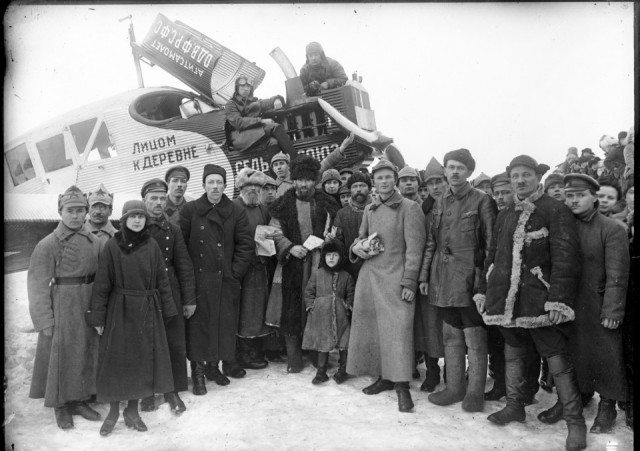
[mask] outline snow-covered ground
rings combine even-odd
[[[372,382],[372,378],[352,378],[340,386],[331,380],[320,386],[310,384],[316,371],[309,365],[302,373],[287,375],[285,363],[271,364],[265,370],[249,371],[246,377],[222,388],[207,380],[208,395],[197,397],[190,392],[180,393],[188,409],[181,417],[174,417],[164,402],[155,412],[141,414],[150,431],[141,433],[126,428],[121,416],[111,437],[99,436],[100,422],[90,422],[74,415],[75,428],[65,432],[56,427],[53,410],[43,406],[43,401],[28,398],[37,335],[33,332],[28,310],[26,287],[26,272],[5,275],[5,373],[8,385],[5,395],[5,449],[20,450],[192,450],[215,449],[240,450],[518,450],[564,450],[567,425],[562,421],[553,426],[539,423],[535,415],[554,404],[556,396],[540,390],[533,405],[527,407],[527,422],[500,427],[486,420],[487,415],[502,408],[503,402],[488,402],[483,413],[470,414],[463,411],[459,403],[448,407],[438,407],[428,402],[427,394],[419,391],[421,381],[411,381],[411,393],[416,406],[413,413],[398,413],[395,391],[388,391],[376,396],[366,396],[360,390]],[[620,411],[613,434],[599,435],[588,434],[588,449],[614,451],[633,450],[633,432],[624,425],[624,412]],[[588,428],[593,422],[597,408],[597,396],[585,411]],[[332,354],[330,374],[335,372],[337,356]],[[96,405],[96,409],[106,416],[108,405]],[[421,374],[424,379],[424,366],[420,365]]]

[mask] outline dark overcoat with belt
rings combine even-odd
[[[187,322],[187,358],[192,361],[208,361],[233,360],[235,356],[235,347],[240,301],[241,281],[248,270],[255,255],[255,245],[245,210],[223,194],[219,203],[214,206],[208,199],[206,193],[198,199],[187,204],[181,211],[180,225],[193,265],[196,281],[196,312]]]

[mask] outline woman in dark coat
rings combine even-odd
[[[126,425],[139,431],[148,430],[138,414],[138,399],[151,396],[155,393],[168,393],[174,390],[171,362],[164,323],[177,314],[161,251],[156,242],[151,239],[147,227],[149,216],[142,201],[134,200],[125,203],[121,220],[122,229],[106,243],[101,254],[91,301],[91,309],[87,314],[87,323],[103,334],[100,341],[97,377],[97,401],[111,403],[110,411],[100,431],[101,435],[111,434],[119,415],[119,401],[128,399],[128,407],[124,409],[123,414]]]

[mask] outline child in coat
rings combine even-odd
[[[307,320],[303,339],[302,348],[318,351],[318,362],[316,375],[312,381],[313,385],[328,381],[327,370],[329,352],[336,347],[339,351],[339,368],[333,377],[339,385],[347,379],[346,367],[347,351],[350,329],[349,317],[353,308],[354,290],[354,282],[352,278],[343,268],[345,264],[343,245],[338,241],[333,240],[325,243],[322,248],[320,264],[317,271],[313,272],[306,287],[304,299],[307,311]]]

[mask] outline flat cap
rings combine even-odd
[[[264,186],[273,185],[275,188],[277,185],[277,181],[268,175],[263,173],[264,174],[263,185]]]
[[[589,176],[585,174],[577,173],[571,173],[564,176],[564,187],[565,191],[580,191],[589,190],[595,193],[600,189],[600,185],[596,180]]]
[[[510,184],[510,179],[507,175],[505,171],[492,177],[490,182],[491,184],[492,190],[496,188],[494,187],[501,186],[507,184],[511,185]]]
[[[162,180],[158,178],[154,178],[149,180],[144,183],[141,189],[141,197],[144,198],[148,192],[168,192],[168,187],[167,183]]]
[[[511,169],[517,166],[525,166],[533,169],[537,174],[542,175],[546,173],[550,168],[547,164],[539,164],[534,158],[527,155],[520,155],[515,157],[507,167],[506,170],[507,175],[510,176]]]
[[[171,167],[166,171],[165,176],[165,181],[168,183],[171,177],[174,176],[178,177],[179,176],[186,178],[187,182],[190,178],[190,174],[189,169],[183,166],[178,165],[176,166]]]

